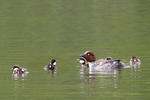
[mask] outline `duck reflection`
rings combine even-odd
[[[20,100],[21,97],[22,99],[22,90],[26,89],[25,88],[25,85],[24,80],[17,80],[19,81],[14,81],[14,87],[13,91],[14,89],[13,95],[14,93],[14,99],[16,100]]]
[[[56,71],[54,72],[49,71],[47,73],[49,78],[50,77],[55,77],[56,75]]]
[[[25,79],[27,75],[28,74],[12,74],[13,79],[16,80],[25,80]]]
[[[117,84],[118,78],[118,74],[119,74],[121,70],[115,70],[109,71],[105,72],[107,71],[95,72],[90,72],[87,70],[83,70],[83,68],[81,68],[80,73],[80,77],[82,81],[83,79],[83,83],[86,84],[91,84],[99,82],[98,83],[100,88],[106,88],[110,87],[114,88],[118,88]]]

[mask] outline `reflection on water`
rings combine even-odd
[[[55,77],[56,75],[56,71],[52,72],[54,71],[50,71],[46,72],[49,77]]]
[[[19,100],[21,95],[22,95],[21,90],[19,89],[24,89],[25,88],[24,85],[24,80],[20,80],[22,81],[15,81],[14,84],[14,92],[13,92],[15,100]]]
[[[93,72],[89,72],[81,69],[80,71],[80,75],[81,79],[85,82],[83,83],[89,84],[97,80],[99,80],[100,84],[99,82],[100,88],[105,88],[110,87],[117,88],[117,85],[118,75],[120,72],[120,70],[105,71]]]
[[[12,74],[12,76],[14,79],[15,80],[25,80],[26,76],[27,78],[28,73],[23,73],[25,74]]]
[[[140,66],[133,66],[135,67],[131,67],[131,71],[133,72],[140,71]]]
[[[59,100],[71,100],[76,99],[81,100],[85,99],[104,100],[140,100],[142,99],[149,100],[150,96],[150,77],[149,79],[150,71],[150,51],[149,40],[150,34],[150,17],[150,0],[29,0],[31,1],[25,0],[1,0],[0,12],[1,16],[0,21],[0,51],[0,81],[1,85],[0,98],[3,100],[10,100],[11,96],[13,99],[13,92],[9,90],[15,89],[15,98],[19,100],[25,100],[29,99],[34,100],[39,100],[43,99],[46,100],[50,99]],[[143,58],[142,64],[141,68],[128,68],[121,71],[106,72],[90,73],[81,71],[81,75],[78,71],[80,68],[70,67],[76,65],[73,59],[76,59],[79,54],[86,50],[92,50],[95,52],[96,56],[102,58],[108,56],[119,59],[123,58],[128,62],[131,55],[134,55]],[[49,73],[43,71],[42,66],[46,64],[49,57],[53,57],[58,58],[60,66],[57,75]],[[17,64],[27,66],[31,74],[24,76],[12,75],[8,70],[10,65]],[[23,94],[19,98],[20,92]],[[82,90],[85,93],[81,94]],[[15,88],[13,85],[15,82]],[[22,90],[26,90],[23,93]],[[52,78],[53,76],[57,77]]]
[[[86,71],[89,69],[84,70],[86,69],[81,68],[80,73],[80,77],[82,81],[83,79],[84,84],[91,84],[96,82],[97,83],[98,81],[99,87],[100,88],[118,88],[118,82],[121,75],[123,71],[127,70],[126,69],[129,70],[129,69],[131,70],[130,73],[131,77],[134,78],[139,77],[137,73],[140,71],[140,67],[139,66],[137,67],[128,67],[125,69],[118,70],[107,71],[91,72]]]

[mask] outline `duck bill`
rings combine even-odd
[[[87,55],[86,57],[86,54],[83,54],[79,56],[82,57],[86,59]]]

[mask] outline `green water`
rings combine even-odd
[[[49,99],[58,100],[101,100],[146,100],[150,99],[150,66],[150,46],[149,48],[150,40],[150,1],[146,0],[1,0],[0,3],[0,100],[51,100]],[[134,55],[140,58],[142,62],[141,66],[138,70],[126,69],[117,74],[102,74],[91,77],[80,72],[80,65],[76,60],[80,54],[87,50],[92,50],[95,54],[97,58],[103,58],[111,55],[115,59],[123,59],[128,66],[130,57]],[[17,64],[28,69],[29,73],[26,77],[15,80],[12,76],[11,66]],[[58,68],[57,73],[53,76],[43,70],[44,65],[49,63],[50,58],[56,58]]]

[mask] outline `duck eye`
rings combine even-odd
[[[87,55],[89,56],[91,54],[88,53]]]

